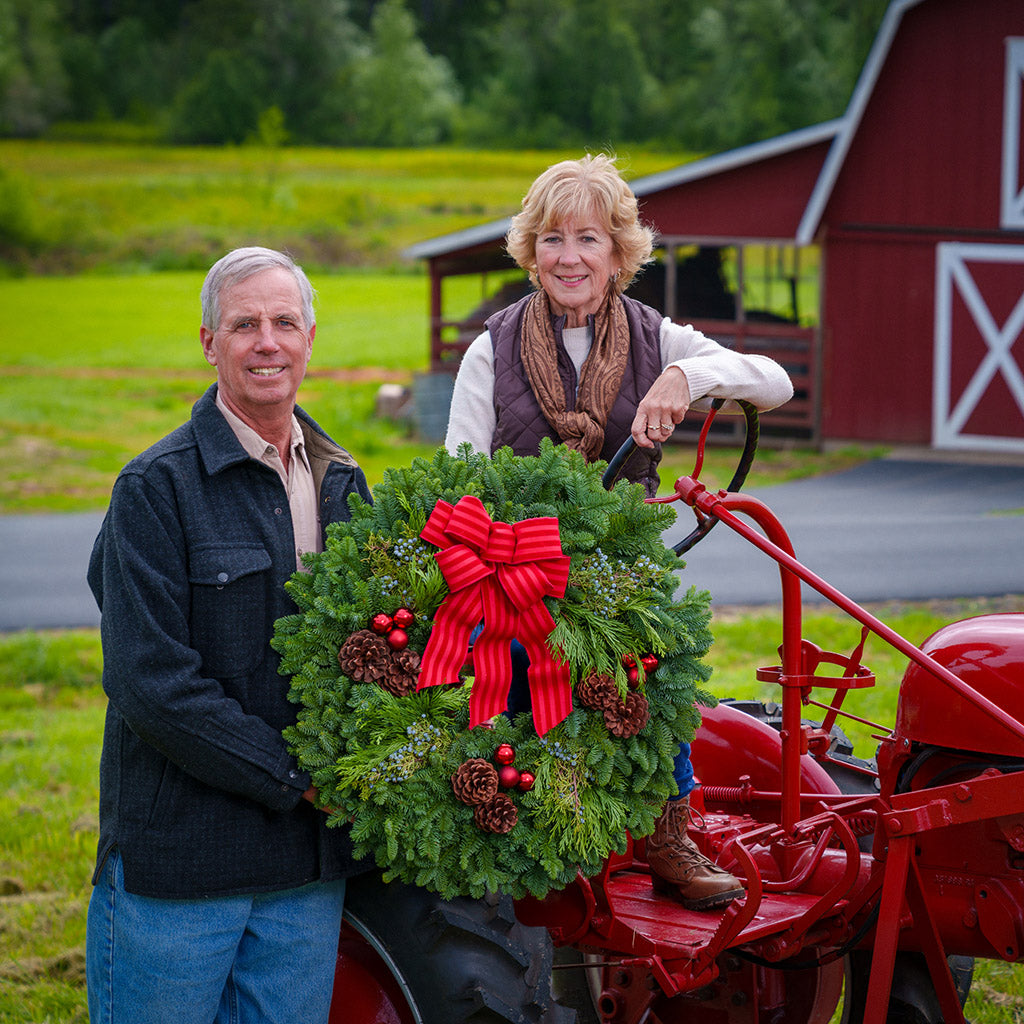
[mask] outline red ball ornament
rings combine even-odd
[[[627,668],[635,667],[636,663],[635,659],[632,654],[627,653],[622,655],[621,660],[622,665]]]
[[[404,649],[408,646],[409,639],[407,634],[404,630],[396,628],[391,630],[387,637],[387,641],[392,650],[399,651]]]
[[[635,666],[628,669],[627,674],[627,680],[630,687],[635,689],[639,684],[639,671]]]
[[[499,783],[502,788],[509,789],[515,788],[521,784],[521,775],[518,769],[509,764],[504,764],[498,770],[498,775]]]
[[[392,617],[395,626],[406,629],[414,622],[415,616],[413,612],[407,608],[402,607],[397,610]]]
[[[641,658],[641,664],[648,675],[657,669],[659,663],[657,657],[651,654]]]
[[[524,791],[529,791],[533,786],[535,782],[535,775],[527,770],[520,773],[518,785],[519,790]]]
[[[501,765],[511,765],[515,756],[515,752],[513,748],[510,744],[505,743],[498,746],[494,754],[494,760]]]
[[[385,634],[392,628],[393,622],[391,616],[384,613],[379,613],[374,615],[371,621],[371,627],[373,631],[379,634]]]

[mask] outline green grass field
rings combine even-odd
[[[198,344],[198,291],[206,264],[232,245],[256,241],[292,248],[307,266],[320,296],[314,362],[299,399],[327,429],[354,452],[374,484],[388,465],[402,465],[434,449],[401,424],[374,419],[374,394],[384,381],[408,382],[427,365],[427,280],[420,270],[402,265],[399,252],[410,243],[513,212],[533,175],[563,154],[229,149],[205,150],[0,141],[0,165],[21,190],[38,248],[19,252],[23,269],[48,271],[48,276],[0,276],[0,302],[9,310],[0,365],[0,514],[103,509],[120,465],[179,423],[212,377]],[[0,634],[0,1023],[85,1022],[83,966],[85,909],[96,839],[97,767],[105,701],[99,684],[102,662],[97,631]],[[753,678],[757,666],[773,663],[779,636],[776,610],[716,610],[712,689],[719,695],[778,700],[778,693]],[[979,966],[968,1012],[975,1024],[1024,1020],[1024,983],[1017,968],[990,962]],[[879,453],[857,448],[839,452],[764,448],[750,478],[762,484],[840,469]],[[864,658],[880,680],[858,707],[865,718],[891,724],[903,659],[872,641]],[[958,602],[946,606],[878,609],[881,618],[915,643],[946,621],[993,607],[983,602]],[[829,650],[850,651],[858,632],[848,620],[817,612],[805,616],[805,635]],[[445,312],[466,313],[479,297],[479,281],[464,279],[450,284]],[[737,452],[716,448],[707,460],[704,476],[712,487],[726,483]],[[676,165],[680,155],[627,154],[632,176]],[[663,475],[667,481],[692,470],[693,451],[681,445],[670,450]],[[860,755],[871,755],[870,729],[850,724]],[[63,277],[53,272],[84,269],[90,274]]]
[[[19,223],[36,248],[24,255],[25,265],[38,271],[203,269],[230,247],[257,242],[290,250],[311,269],[346,267],[394,268],[402,264],[401,251],[416,242],[515,213],[531,180],[555,160],[582,156],[581,151],[517,151],[296,148],[268,149],[259,146],[193,147],[41,141],[0,140],[0,164],[17,190]],[[619,166],[629,179],[660,171],[692,159],[692,154],[630,150],[619,153]]]
[[[78,1024],[86,1021],[84,982],[84,926],[97,833],[97,770],[105,701],[99,683],[102,661],[97,631],[0,634],[0,820],[5,824],[0,833],[0,1023],[11,1024]],[[716,616],[713,625],[716,641],[710,660],[714,667],[711,687],[719,696],[779,700],[777,689],[753,679],[758,665],[773,663],[779,620],[772,608],[752,614]],[[977,965],[973,993],[967,1009],[973,1024],[1003,1024],[1024,1019],[1024,980],[1020,967],[984,960]],[[916,642],[950,619],[999,607],[990,602],[955,602],[933,607],[871,609],[899,632]],[[906,661],[871,643],[864,659],[876,674],[879,684],[853,705],[860,715],[891,725],[897,683]],[[858,633],[850,623],[827,613],[813,612],[805,617],[805,635],[827,649],[850,651]],[[875,746],[857,726],[848,729],[861,756],[870,756]]]

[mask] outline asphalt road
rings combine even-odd
[[[1011,464],[943,461],[929,458],[888,457],[842,473],[759,489],[753,481],[744,491],[766,503],[783,523],[801,563],[855,601],[908,600],[1024,594],[1024,459]],[[89,554],[103,515],[99,514],[0,517],[0,631],[98,625],[99,615],[84,578]],[[716,604],[774,604],[781,598],[778,564],[721,523],[686,556],[680,584],[709,590]],[[689,533],[694,523],[693,512],[679,504],[679,522],[665,533],[670,545]],[[820,602],[822,597],[804,585],[805,601]]]

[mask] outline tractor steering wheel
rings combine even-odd
[[[725,490],[732,493],[741,489],[753,462],[759,441],[759,417],[756,408],[746,400],[734,399],[744,414],[745,428],[744,446],[731,480]],[[638,447],[631,435],[610,460],[602,478],[603,487],[611,489],[628,459]],[[708,534],[718,521],[712,517],[698,516],[698,525],[690,534],[671,548],[678,557],[690,550],[695,544]],[[697,465],[692,476],[697,477],[702,463],[707,434],[712,421],[726,400],[716,397],[705,419],[698,443]],[[646,499],[652,501],[660,499]]]

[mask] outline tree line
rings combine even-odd
[[[343,146],[413,146],[451,143],[487,147],[615,146],[628,141],[698,151],[723,150],[841,115],[884,12],[886,0],[489,0],[0,0],[0,135],[43,137],[60,124],[136,124],[166,142],[197,144],[237,143],[261,136],[264,141]]]

